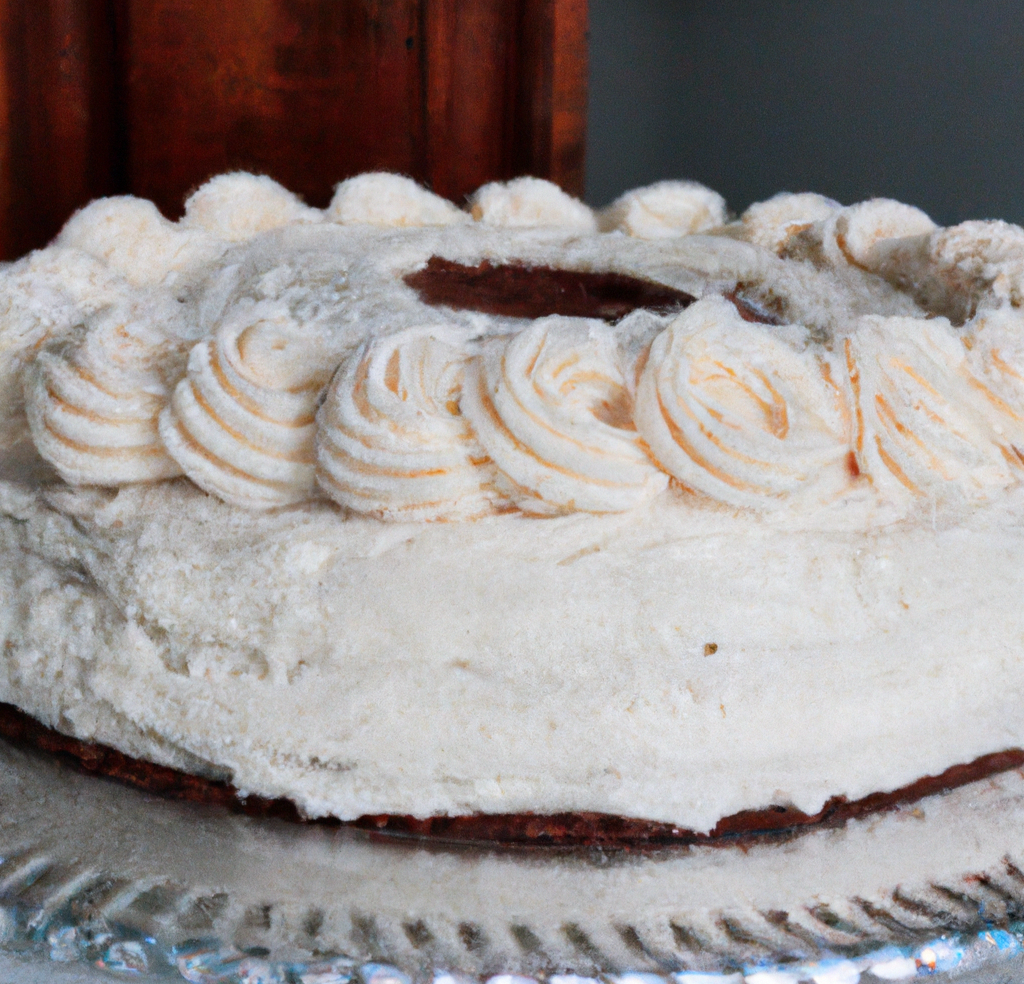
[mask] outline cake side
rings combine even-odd
[[[613,517],[572,516],[547,520],[542,542],[533,533],[538,521],[510,515],[468,523],[382,525],[356,518],[339,525],[330,505],[260,515],[234,510],[180,482],[108,492],[60,490],[25,496],[5,509],[5,698],[63,731],[173,766],[229,779],[242,790],[291,798],[309,816],[597,812],[667,821],[701,832],[740,810],[787,804],[813,816],[832,795],[853,799],[902,786],[991,752],[1024,746],[1016,711],[1024,680],[1018,648],[1024,626],[1015,598],[1024,540],[1013,515],[979,514],[945,528],[913,523],[877,529],[782,528],[757,516],[695,513],[667,492],[646,511]]]

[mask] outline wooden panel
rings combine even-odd
[[[196,4],[191,0],[119,0],[119,40],[124,56],[129,185],[134,193],[151,198],[169,215],[179,214],[184,195],[206,178],[226,170],[243,169],[267,173],[318,206],[326,205],[334,180],[371,168],[421,173],[422,111],[418,9],[416,0],[395,0],[387,3],[326,0],[249,0],[239,3]]]
[[[10,257],[45,242],[76,207],[101,194],[125,190],[152,199],[170,216],[178,216],[187,193],[214,174],[238,168],[269,174],[316,206],[326,205],[336,182],[365,170],[390,170],[411,175],[458,202],[482,183],[526,173],[552,178],[577,195],[582,193],[586,100],[586,0],[227,0],[214,4],[167,0],[0,0],[0,256]]]
[[[509,149],[514,138],[515,82],[520,5],[516,0],[478,0],[474,4],[458,0],[425,0],[425,69],[427,100],[427,149],[425,178],[438,193],[458,202],[485,182],[513,175]]]
[[[588,13],[587,0],[524,0],[520,31],[520,54],[517,72],[517,105],[515,115],[515,131],[510,156],[510,171],[515,174],[528,173],[547,177],[577,196],[583,195],[586,128],[588,53],[587,45]]]
[[[112,165],[112,25],[108,5],[101,0],[0,0],[0,256],[12,257],[48,241],[74,209],[93,198],[115,190],[116,180]]]

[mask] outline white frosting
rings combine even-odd
[[[662,238],[702,232],[723,224],[726,220],[726,204],[721,195],[696,182],[676,181],[663,181],[625,193],[600,213],[599,221],[602,231],[621,230],[629,235],[644,238]]]
[[[966,350],[945,319],[922,320],[868,317],[861,320],[844,344],[853,397],[857,406],[855,445],[860,467],[890,496],[910,494],[938,499],[963,496],[984,498],[1020,479],[1021,460],[1000,440],[990,425],[991,407],[971,382]]]
[[[552,186],[529,179],[480,190],[476,221],[408,228],[293,219],[231,246],[223,237],[254,228],[244,204],[220,207],[248,178],[202,189],[187,223],[172,224],[131,198],[95,204],[73,219],[57,245],[0,272],[0,428],[16,434],[26,418],[15,385],[25,383],[37,446],[68,483],[0,479],[0,697],[73,734],[170,764],[220,775],[264,796],[288,795],[312,813],[442,813],[586,810],[646,816],[706,831],[725,814],[786,802],[813,813],[830,797],[891,789],[989,752],[1022,745],[1019,574],[1024,352],[1017,296],[1024,231],[992,222],[927,232],[920,213],[877,202],[829,214],[799,232],[791,222],[828,203],[799,201],[715,233],[650,239],[594,233],[593,214]],[[435,256],[468,266],[510,263],[642,276],[702,298],[676,318],[645,311],[617,325],[552,316],[529,320],[426,306],[404,279]],[[135,483],[154,474],[101,470],[103,457],[182,468],[191,481]],[[753,324],[738,316],[744,299],[797,324]],[[918,305],[972,317],[961,331]],[[342,507],[317,494],[316,472]],[[121,483],[116,493],[74,485]]]
[[[411,227],[459,224],[471,221],[470,216],[445,199],[423,188],[410,178],[388,173],[367,173],[348,179],[337,186],[332,200],[326,211],[326,219],[343,224],[354,223],[388,227]]]
[[[517,514],[488,516],[472,523],[384,523],[339,513],[332,503],[255,514],[229,507],[180,482],[126,487],[113,496],[67,488],[42,495],[4,486],[0,509],[0,696],[65,731],[170,764],[225,777],[249,792],[290,797],[313,814],[357,815],[587,810],[660,819],[702,831],[737,810],[789,803],[812,814],[833,794],[855,798],[901,786],[996,750],[1024,745],[1019,709],[1024,692],[1019,574],[1024,553],[1019,496],[993,507],[933,514],[927,506],[904,522],[871,528],[860,508],[846,509],[840,524],[819,512],[793,517],[695,508],[671,490],[629,513],[531,519]]]
[[[937,227],[927,214],[912,206],[888,199],[877,198],[838,210],[822,222],[821,237],[824,254],[833,263],[845,261],[862,268],[872,269],[875,246],[885,240],[905,238],[929,233]]]
[[[123,312],[113,311],[93,322],[77,343],[67,343],[39,353],[25,381],[27,415],[37,450],[70,483],[115,486],[130,482],[163,480],[182,473],[176,462],[167,455],[158,435],[157,419],[169,396],[159,357],[174,353],[169,343],[158,331]]]
[[[613,332],[605,324],[550,316],[515,336],[488,343],[466,385],[462,406],[484,448],[509,482],[500,485],[524,512],[546,514],[569,511],[616,512],[633,508],[663,489],[668,479],[647,459],[632,422],[632,409]]]
[[[963,339],[968,348],[967,359],[969,370],[968,383],[978,391],[988,405],[995,441],[1004,453],[1024,462],[1024,312],[1009,308],[1000,308],[977,316],[967,327],[969,332]]]
[[[389,519],[421,520],[471,518],[490,511],[497,495],[483,484],[493,476],[486,470],[487,458],[458,407],[469,355],[465,334],[440,326],[409,329],[385,338],[369,340],[341,364],[319,413],[318,447],[319,481],[331,497],[347,508]]]
[[[980,307],[1006,304],[1018,307],[1024,305],[1024,229],[1001,221],[969,221],[956,226],[936,230],[932,233],[879,243],[871,260],[872,267],[900,288],[908,290],[928,309],[961,322],[973,315]]]
[[[834,490],[842,482],[847,454],[850,414],[842,396],[840,368],[830,353],[812,348],[802,331],[750,324],[741,319],[731,303],[710,297],[688,308],[654,343],[637,386],[636,425],[658,464],[687,487],[732,504],[760,507],[811,484],[825,484]]]
[[[837,202],[824,196],[812,193],[787,193],[783,192],[763,202],[752,204],[743,214],[741,219],[744,235],[752,242],[774,252],[782,251],[790,237],[827,218],[841,207]]]
[[[232,242],[245,241],[260,233],[296,222],[304,221],[313,222],[322,220],[322,213],[305,205],[297,196],[267,176],[259,176],[241,172],[236,172],[215,177],[193,193],[185,203],[185,215],[181,223],[182,227],[203,229],[220,239]]]
[[[312,340],[285,314],[253,320],[243,308],[217,330],[215,337],[194,346],[189,356],[187,375],[176,387],[171,404],[160,417],[160,433],[169,453],[196,484],[228,502],[248,508],[270,508],[310,498],[314,487],[314,413],[318,397],[329,378],[333,362],[314,336]]]
[[[109,306],[127,302],[131,286],[95,258],[76,250],[52,248],[32,254],[0,270],[0,449],[8,449],[25,440],[27,429],[23,397],[23,373],[43,344],[66,337],[75,327]]]
[[[505,183],[492,183],[482,186],[470,199],[472,215],[475,220],[491,226],[520,227],[554,226],[586,233],[597,232],[597,220],[590,208],[549,181],[532,177],[521,177]]]
[[[223,244],[203,228],[185,228],[165,219],[152,202],[128,196],[99,199],[77,212],[65,225],[56,241],[58,245],[81,250],[100,260],[137,286],[159,284],[172,273],[183,272],[213,262],[224,250]]]

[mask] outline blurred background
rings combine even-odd
[[[879,195],[919,205],[941,224],[994,216],[1024,224],[1024,5],[1018,0],[590,0],[590,74],[586,182],[586,200],[600,206],[627,188],[667,177],[691,177],[720,191],[735,212],[780,190],[813,190],[848,203]]]
[[[75,208],[100,195],[128,192],[150,198],[170,217],[176,217],[188,192],[213,174],[236,168],[269,174],[316,206],[325,206],[337,181],[364,170],[385,169],[406,173],[459,203],[481,183],[527,173],[549,178],[598,207],[627,189],[665,178],[694,178],[720,191],[736,212],[781,190],[815,190],[847,203],[882,195],[917,204],[942,224],[993,216],[1024,223],[1024,125],[1024,4],[1017,0],[293,0],[291,0],[0,0],[0,260],[47,243]]]

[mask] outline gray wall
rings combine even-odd
[[[612,0],[591,0],[591,66],[587,198],[593,205],[603,205],[625,189],[669,177],[693,178],[721,191],[735,212],[780,190],[814,190],[847,203],[874,196],[894,197],[920,206],[944,225],[968,218],[999,217],[1024,224],[1024,0]]]

